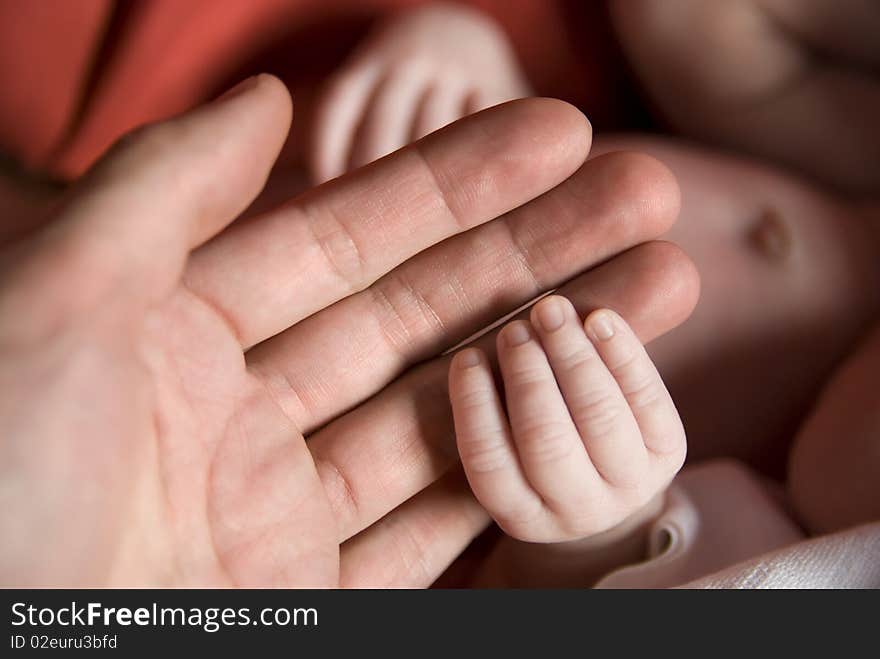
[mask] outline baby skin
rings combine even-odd
[[[613,0],[609,6],[619,40],[633,69],[664,118],[676,128],[693,137],[778,162],[851,194],[874,195],[880,185],[880,136],[874,127],[880,107],[880,50],[876,47],[880,24],[880,3],[862,0],[742,0],[735,2],[706,2],[702,0]]]
[[[453,3],[434,3],[405,11],[397,12],[380,22],[327,84],[318,100],[309,161],[313,179],[319,183],[371,162],[460,118],[501,102],[530,95],[529,85],[519,70],[513,50],[504,33],[489,17],[472,8]]]
[[[686,449],[684,428],[665,385],[639,339],[620,316],[607,308],[592,312],[583,324],[569,300],[553,295],[542,300],[532,309],[530,321],[516,320],[498,334],[497,350],[504,395],[500,394],[488,358],[477,348],[467,348],[456,355],[450,366],[449,387],[459,454],[474,495],[508,536],[496,549],[477,582],[486,586],[586,586],[614,567],[638,560],[644,555],[645,531],[662,506],[662,494],[684,462]]]

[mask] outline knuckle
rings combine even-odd
[[[367,260],[358,241],[358,239],[344,219],[339,216],[334,210],[327,208],[322,212],[316,209],[306,213],[304,219],[314,244],[320,251],[326,264],[344,286],[349,294],[358,292],[362,289],[368,270]]]
[[[445,213],[455,227],[462,231],[466,231],[474,227],[461,208],[458,200],[458,196],[448,183],[442,168],[438,166],[426,152],[418,141],[414,146],[412,152],[419,160],[427,186],[433,191],[431,197],[425,201],[437,209],[437,213]]]
[[[636,368],[640,363],[640,359],[644,354],[634,346],[630,345],[620,338],[612,359],[608,359],[608,367],[611,372],[618,375],[626,375],[636,370]]]
[[[531,397],[542,394],[551,383],[551,377],[544,368],[523,363],[510,365],[505,374],[504,380],[508,387],[515,391],[517,396]]]
[[[519,429],[520,440],[519,445],[519,451],[523,459],[533,463],[542,464],[556,463],[570,458],[576,445],[571,439],[569,429],[561,423],[543,421],[529,424]]]
[[[573,352],[561,355],[557,358],[559,366],[565,374],[571,374],[575,375],[586,370],[594,368],[598,365],[599,361],[598,355],[588,350],[578,349]]]
[[[486,408],[494,403],[494,396],[492,391],[487,388],[478,386],[474,386],[469,388],[454,391],[453,396],[454,406],[462,411],[472,411]]]
[[[661,383],[658,379],[648,374],[626,383],[622,390],[632,408],[639,409],[659,409],[665,401],[665,390]]]
[[[627,479],[625,483],[615,483],[613,487],[619,502],[622,502],[624,509],[629,511],[641,509],[651,498],[656,490],[649,486],[648,480],[641,476],[638,478]]]
[[[623,468],[614,471],[606,476],[606,482],[618,492],[638,503],[642,498],[646,485],[646,478],[650,473],[649,461],[645,452],[640,452],[629,457]]]
[[[572,408],[572,414],[578,427],[583,428],[593,436],[602,436],[611,434],[622,418],[623,409],[619,401],[609,393],[595,394],[584,401],[574,401]]]
[[[672,439],[669,443],[670,445],[669,449],[662,452],[661,455],[668,468],[673,474],[678,472],[684,465],[687,455],[687,444],[683,430],[675,433]]]
[[[470,441],[460,442],[459,448],[462,461],[472,473],[481,474],[489,474],[504,470],[512,466],[511,454],[507,449],[504,438],[495,433],[477,428],[474,434],[480,434],[484,439],[477,441]]]
[[[663,428],[656,430],[644,439],[651,455],[661,460],[665,468],[678,470],[683,466],[687,453],[687,443],[686,434],[680,418],[676,414],[675,418]]]
[[[534,506],[525,504],[515,504],[501,508],[497,508],[490,511],[493,518],[500,528],[508,535],[518,540],[527,542],[534,541],[541,541],[543,537],[542,508],[538,505]]]
[[[553,512],[553,537],[549,540],[556,541],[565,541],[586,537],[601,531],[605,528],[611,507],[600,498],[602,494],[593,488],[585,488],[577,492],[572,492],[565,500],[557,501],[547,501],[547,505]]]
[[[352,481],[336,463],[330,460],[315,458],[316,468],[327,498],[333,511],[338,519],[345,519],[355,516],[360,506],[358,500],[357,491]]]
[[[369,288],[376,304],[372,306],[386,343],[396,352],[402,355],[406,353],[410,345],[417,344],[425,337],[445,334],[447,330],[446,324],[440,314],[424,292],[401,271],[388,274]]]
[[[561,516],[558,522],[559,534],[559,541],[571,540],[591,535],[600,532],[606,528],[606,524],[601,515],[589,509],[585,509],[576,513],[571,513]]]

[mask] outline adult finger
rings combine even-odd
[[[417,255],[366,289],[305,320],[248,353],[248,361],[296,423],[307,433],[372,395],[408,367],[453,346],[546,291],[619,252],[663,234],[674,221],[678,208],[677,186],[669,171],[655,160],[636,154],[614,154],[587,162],[577,173],[548,193],[497,220],[454,237]]]
[[[341,539],[346,539],[382,517],[432,482],[457,460],[452,419],[449,409],[447,383],[448,357],[430,361],[409,372],[366,403],[322,428],[309,439],[309,445],[340,527]],[[560,289],[559,293],[569,298],[583,317],[596,307],[614,308],[646,342],[682,322],[691,312],[698,296],[698,277],[690,260],[673,244],[653,242],[642,245],[580,276]],[[477,343],[487,354],[494,355],[494,333],[481,338]]]
[[[234,325],[245,347],[260,342],[340,299],[362,289],[411,256],[444,239],[488,221],[536,197],[567,178],[586,158],[590,141],[589,125],[577,109],[561,102],[545,99],[528,99],[464,120],[376,163],[307,192],[280,209],[242,225],[233,227],[193,255],[186,279],[190,287],[218,307]]]
[[[453,469],[413,500],[402,505],[391,515],[342,545],[340,553],[340,585],[344,587],[397,587],[422,588],[430,586],[476,535],[484,529],[490,521],[485,511],[474,498],[469,489],[460,469]]]

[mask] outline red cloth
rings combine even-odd
[[[120,135],[139,125],[175,114],[207,100],[240,77],[263,69],[280,75],[294,89],[319,79],[339,63],[367,28],[370,19],[401,7],[419,4],[424,0],[136,0],[116,4],[110,0],[29,0],[0,0],[0,153],[10,156],[29,169],[65,179],[75,178],[91,165]],[[623,76],[601,3],[536,0],[471,0],[471,4],[493,15],[509,33],[527,73],[540,94],[564,98],[583,106],[594,122],[615,125]]]

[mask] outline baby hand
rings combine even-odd
[[[313,175],[319,183],[377,159],[466,115],[505,101],[529,95],[528,86],[518,69],[514,54],[503,33],[486,17],[472,9],[460,6],[440,4],[395,15],[378,26],[339,73],[332,78],[318,103],[310,163]]]
[[[621,317],[606,308],[591,313],[583,326],[569,300],[553,295],[535,305],[530,321],[513,321],[499,333],[497,347],[506,405],[501,401],[488,360],[478,349],[469,348],[456,355],[450,368],[449,383],[459,453],[474,495],[508,535],[527,542],[563,542],[587,537],[609,530],[635,515],[666,487],[682,465],[686,451],[685,433],[671,397],[640,341]]]

